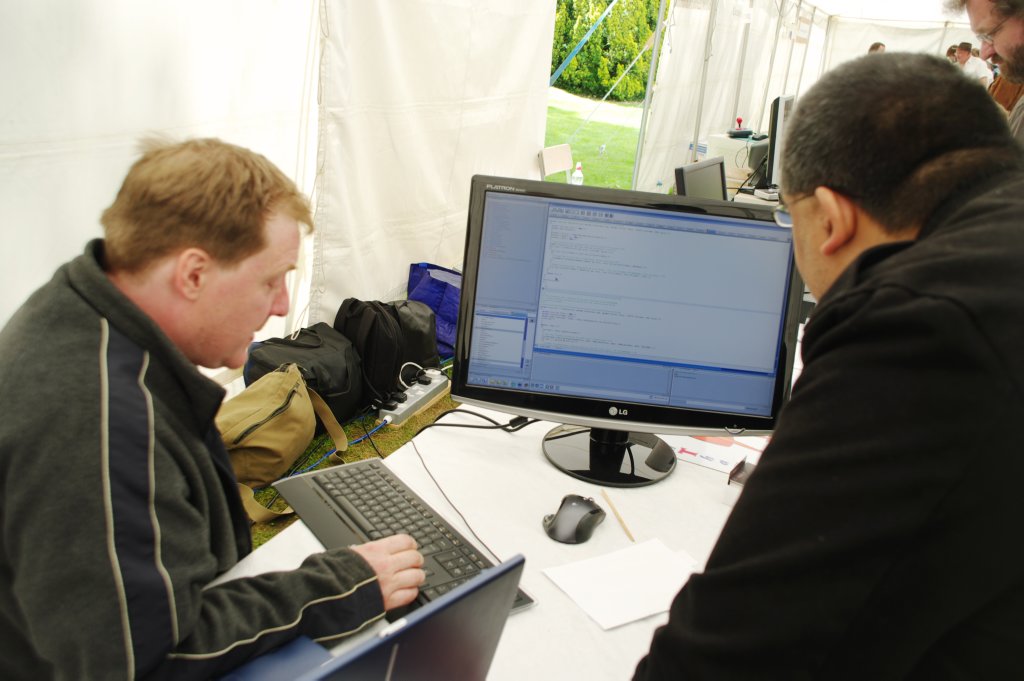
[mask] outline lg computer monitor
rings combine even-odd
[[[656,194],[476,175],[472,181],[452,384],[453,397],[458,401],[573,426],[553,429],[544,440],[544,453],[555,466],[572,476],[607,486],[647,485],[668,476],[675,464],[675,452],[654,434],[739,434],[771,431],[789,391],[803,285],[794,266],[791,230],[777,226],[766,207]]]
[[[720,156],[678,167],[675,172],[677,195],[699,198],[721,200],[727,200],[725,169],[725,158]]]
[[[757,188],[762,189],[779,186],[781,178],[781,159],[785,136],[786,126],[796,98],[791,95],[778,97],[773,100],[770,111],[768,139],[757,150],[752,146],[750,151],[751,167],[755,171],[756,179],[752,184]],[[756,157],[761,157],[756,161],[757,167],[754,165]]]

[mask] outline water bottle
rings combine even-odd
[[[576,165],[575,169],[571,177],[571,183],[574,185],[582,185],[584,180],[582,168],[582,162],[578,161]]]

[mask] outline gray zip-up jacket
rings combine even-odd
[[[146,315],[119,293],[101,270],[103,241],[97,240],[79,257],[59,269],[51,281],[31,296],[0,333],[0,589],[0,679],[46,679],[210,678],[301,634],[326,643],[347,636],[384,615],[381,595],[373,570],[356,554],[344,548],[310,556],[298,570],[231,581],[211,588],[205,586],[251,550],[249,530],[223,445],[213,423],[224,390],[200,374]]]

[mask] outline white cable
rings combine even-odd
[[[410,361],[404,363],[399,370],[398,375],[398,381],[405,389],[409,389],[413,386],[406,384],[402,377],[405,368],[409,366],[415,366],[419,371],[417,374],[424,371],[423,367],[417,363]]]

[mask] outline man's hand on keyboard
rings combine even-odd
[[[423,558],[417,549],[416,541],[408,534],[398,534],[360,545],[352,546],[352,550],[361,555],[377,574],[386,611],[409,604],[417,597],[418,586],[424,582],[425,575],[422,569]]]

